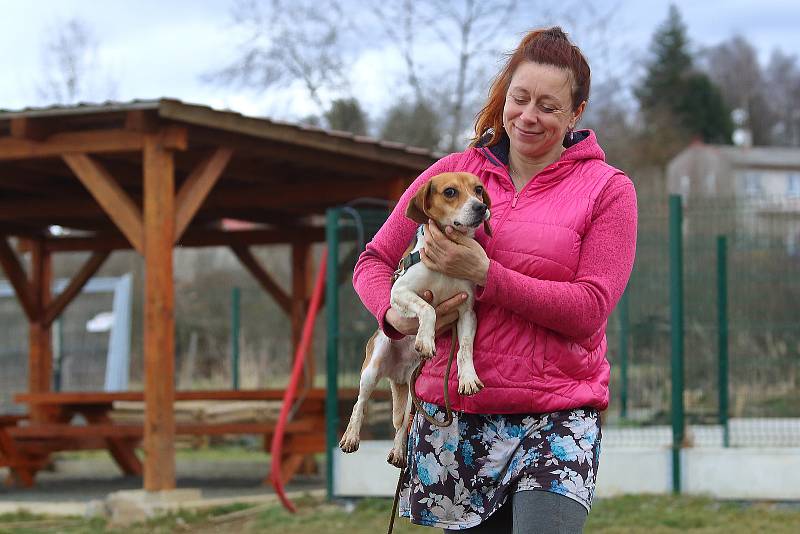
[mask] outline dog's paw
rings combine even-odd
[[[484,386],[478,377],[473,373],[471,374],[465,374],[459,377],[458,393],[462,395],[472,395],[479,392]]]
[[[346,433],[342,438],[339,444],[341,450],[346,453],[350,453],[354,452],[359,449],[360,440],[358,436],[353,436]]]
[[[387,460],[388,463],[398,468],[402,469],[406,467],[406,461],[405,454],[401,451],[394,447],[389,453]]]
[[[433,337],[423,336],[418,335],[415,340],[414,349],[419,353],[422,358],[428,359],[433,358],[436,354],[435,341]]]

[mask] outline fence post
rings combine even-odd
[[[685,420],[683,396],[684,382],[684,351],[683,268],[682,211],[682,198],[678,195],[670,195],[669,202],[670,307],[671,315],[671,360],[672,432],[673,436],[672,451],[672,461],[673,493],[678,494],[681,490],[681,448],[684,441]]]
[[[339,277],[339,237],[338,226],[340,215],[340,208],[332,208],[327,210],[326,237],[328,252],[326,296],[327,339],[326,398],[326,480],[328,500],[333,498],[334,449],[337,444],[339,422],[338,409],[338,375],[339,305],[338,281]]]
[[[232,384],[233,390],[238,390],[240,386],[239,380],[240,376],[240,295],[241,291],[239,287],[232,288],[231,311],[231,341],[232,357],[231,368]]]
[[[621,366],[620,370],[621,376],[620,401],[620,418],[627,418],[628,398],[628,354],[630,325],[629,324],[629,308],[628,291],[625,290],[620,300],[619,305],[620,337],[620,352]]]
[[[721,234],[717,239],[717,298],[718,336],[718,381],[719,403],[719,422],[723,429],[723,447],[729,447],[729,398],[728,345],[727,284],[727,237]]]

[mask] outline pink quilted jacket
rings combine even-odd
[[[637,215],[635,190],[630,180],[620,171],[608,165],[592,131],[582,131],[580,141],[565,150],[560,159],[537,174],[522,190],[517,192],[507,171],[508,140],[490,148],[473,148],[444,157],[419,176],[402,197],[394,211],[360,257],[354,272],[354,288],[389,337],[401,337],[385,320],[391,288],[391,275],[417,226],[403,215],[407,204],[421,184],[442,171],[470,171],[481,178],[492,200],[492,239],[479,228],[476,237],[488,254],[490,266],[485,287],[476,288],[476,311],[478,323],[474,347],[474,366],[485,388],[470,397],[457,395],[456,364],[452,369],[449,384],[452,408],[471,413],[543,413],[585,406],[606,409],[609,400],[606,322],[624,289],[632,268],[635,250]],[[416,385],[421,399],[443,405],[443,376],[450,345],[449,331],[437,339],[437,357],[426,365]]]

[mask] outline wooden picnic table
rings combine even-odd
[[[144,402],[144,392],[127,391],[123,392],[65,392],[23,393],[15,396],[15,402],[28,405],[31,413],[38,414],[33,418],[17,417],[0,420],[0,466],[8,466],[21,485],[32,486],[36,472],[46,465],[51,453],[62,450],[107,449],[124,474],[142,476],[143,466],[135,451],[144,435],[143,423],[120,422],[112,420],[111,413],[115,402],[125,401]],[[283,480],[288,480],[298,471],[307,455],[325,451],[324,419],[325,389],[314,388],[304,392],[302,403],[291,422],[287,424]],[[275,421],[255,422],[176,422],[175,435],[259,434],[264,436],[264,449],[268,452]],[[283,399],[284,390],[225,390],[179,391],[175,393],[175,401],[279,401]],[[338,392],[341,399],[353,399],[358,395],[355,389]],[[83,416],[86,424],[76,424],[72,421],[77,414]]]

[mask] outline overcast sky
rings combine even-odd
[[[76,17],[87,23],[99,42],[99,60],[107,76],[115,81],[115,90],[109,91],[103,80],[97,81],[97,100],[110,96],[122,101],[137,99],[167,97],[286,120],[296,119],[310,111],[292,91],[259,92],[214,86],[202,81],[200,75],[226,65],[234,56],[230,11],[232,0],[0,0],[0,52],[2,71],[0,82],[0,108],[14,109],[45,104],[35,90],[42,79],[42,49],[50,32],[61,21]],[[773,49],[779,48],[785,53],[800,55],[800,0],[675,0],[686,22],[693,49],[718,43],[738,33],[746,37],[758,50],[760,59],[765,63]],[[626,60],[644,55],[656,26],[666,18],[669,1],[622,0],[614,3],[622,5],[615,17],[615,50]],[[372,112],[386,104],[379,78],[386,63],[377,52],[356,66],[363,81],[359,95]],[[612,5],[604,0],[596,0],[602,5]],[[591,61],[592,50],[585,50]],[[530,27],[539,26],[532,19]]]

